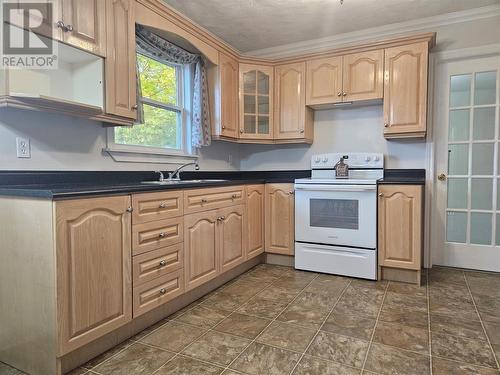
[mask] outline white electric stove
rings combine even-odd
[[[331,154],[314,155],[311,160],[312,178],[295,180],[295,268],[300,269],[370,279],[377,279],[377,233],[376,229],[377,217],[377,180],[383,177],[384,158],[383,154],[371,153],[329,153]],[[342,157],[349,166],[349,178],[335,178],[335,165]]]

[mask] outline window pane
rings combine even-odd
[[[495,236],[496,236],[495,244],[498,246],[500,246],[500,214],[497,214],[496,217],[496,232]]]
[[[468,182],[468,178],[448,178],[448,189],[447,193],[448,205],[447,203],[448,208],[463,209],[467,209],[467,200]]]
[[[468,144],[458,144],[456,145],[449,145],[449,149],[448,156],[449,160],[448,175],[468,175]]]
[[[471,182],[471,209],[479,209],[492,210],[492,199],[493,183],[493,179],[485,178],[473,178]]]
[[[474,117],[473,124],[473,140],[489,140],[494,138],[495,134],[495,107],[491,107],[489,108],[475,108],[473,113]]]
[[[142,95],[144,97],[168,104],[177,105],[177,85],[176,68],[159,62],[155,60],[137,53],[137,58],[138,62]]]
[[[447,242],[453,242],[464,243],[466,242],[467,224],[467,213],[461,212],[447,212]]]
[[[464,110],[451,110],[449,114],[449,141],[465,141],[469,140],[469,132],[470,112],[469,108]]]
[[[475,78],[474,101],[474,105],[495,104],[496,102],[496,70],[491,72],[486,72],[476,73]]]
[[[180,123],[179,114],[176,112],[148,105],[144,105],[144,113],[145,123],[141,125],[137,125],[132,127],[119,127],[115,128],[115,142],[120,144],[167,148],[180,149]]]
[[[493,144],[472,144],[472,175],[493,175],[494,153],[494,148]]]
[[[471,225],[470,242],[473,244],[482,244],[487,245],[491,244],[492,220],[492,214],[486,213],[480,213],[472,212],[471,215]]]
[[[450,79],[450,107],[466,106],[470,105],[471,78],[470,73],[466,75],[462,75],[452,76]]]

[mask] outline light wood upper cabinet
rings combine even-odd
[[[186,290],[192,289],[216,277],[220,272],[219,254],[220,238],[218,229],[217,210],[213,210],[199,213],[191,214],[184,217],[184,221],[185,233],[184,238],[185,260],[185,281]]]
[[[267,66],[240,64],[239,69],[239,115],[240,119],[239,123],[240,131],[239,138],[243,139],[264,140],[273,140],[273,88],[274,74],[272,66]]]
[[[221,273],[231,269],[245,261],[245,224],[244,219],[245,205],[237,205],[239,206],[230,207],[218,210],[218,221],[220,237],[220,259],[221,265],[220,267]]]
[[[428,42],[423,42],[397,47],[389,48],[385,50],[384,97],[384,134],[386,138],[407,137],[411,136],[424,137],[426,132],[427,90],[428,68]]]
[[[266,224],[265,242],[266,252],[288,255],[294,255],[294,217],[295,213],[294,188],[294,184],[266,184],[266,198],[265,202],[266,216],[265,220]]]
[[[224,137],[234,138],[238,138],[239,123],[238,110],[238,93],[239,77],[238,72],[239,66],[238,61],[220,52],[219,57],[220,81],[221,120],[221,124],[220,135]]]
[[[342,101],[342,57],[332,57],[307,61],[307,67],[306,82],[307,86],[306,91],[306,105],[320,105],[324,104],[337,103]]]
[[[423,197],[422,186],[412,185],[382,185],[379,187],[378,214],[379,265],[387,267],[420,270],[422,263],[422,236],[423,232],[422,225]]]
[[[246,222],[247,254],[246,258],[249,259],[264,252],[265,215],[265,185],[246,185],[247,197],[247,213]]]
[[[383,98],[383,83],[384,53],[383,49],[374,51],[362,52],[343,56],[343,101],[371,100]]]
[[[106,32],[107,38],[106,42],[107,56],[105,60],[105,90],[106,94],[105,109],[106,113],[115,115],[127,118],[136,119],[137,115],[136,98],[136,56],[135,33],[134,0],[106,0]]]
[[[126,210],[130,205],[130,197],[126,196],[61,201],[56,203],[56,248],[57,270],[57,313],[59,345],[59,354],[62,355],[90,342],[132,320],[131,257],[131,243],[130,236],[131,214]]]
[[[306,63],[298,63],[283,65],[275,67],[275,95],[274,139],[299,139],[304,138],[309,139],[312,143],[313,135],[313,114],[311,109],[305,105]]]
[[[99,55],[106,56],[106,7],[105,0],[64,0],[62,3],[62,20],[64,23],[62,30],[63,41],[67,43]]]

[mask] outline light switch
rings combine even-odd
[[[17,157],[20,158],[29,158],[31,157],[30,144],[30,140],[31,139],[27,138],[16,137],[16,143]]]

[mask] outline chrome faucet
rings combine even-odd
[[[165,180],[171,180],[169,181],[176,180],[180,180],[179,174],[181,170],[190,165],[194,165],[195,166],[195,170],[199,170],[200,169],[198,163],[196,162],[191,162],[182,165],[172,172],[168,174],[168,178]]]

